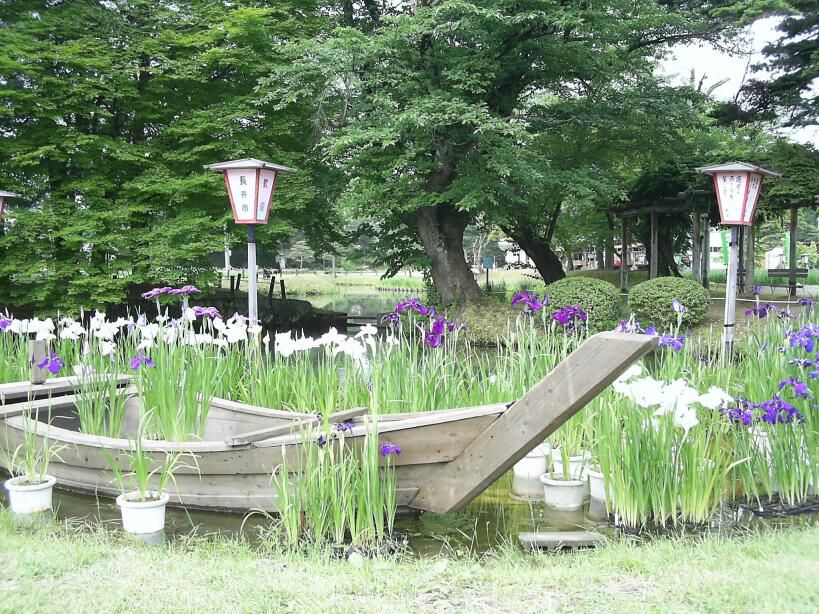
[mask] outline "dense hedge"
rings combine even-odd
[[[549,309],[556,310],[566,306],[580,306],[588,313],[588,325],[591,331],[607,330],[613,328],[621,315],[618,289],[612,284],[603,280],[594,278],[577,276],[564,278],[547,286],[545,291],[549,297]]]
[[[629,299],[629,306],[644,326],[649,324],[666,329],[677,325],[678,315],[672,308],[672,304],[675,298],[684,306],[685,311],[682,315],[682,327],[691,327],[702,321],[710,306],[711,298],[709,292],[701,285],[694,281],[682,278],[672,277],[661,277],[638,284],[630,290]]]

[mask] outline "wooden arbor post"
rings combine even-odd
[[[702,244],[700,226],[700,214],[695,209],[692,213],[692,262],[691,267],[693,281],[701,282],[702,278],[701,257],[701,248]]]
[[[630,254],[629,243],[629,237],[628,218],[624,215],[621,219],[621,237],[622,241],[621,254],[620,283],[620,288],[621,292],[628,293],[629,252]]]
[[[703,256],[701,264],[702,268],[700,280],[704,288],[709,289],[709,277],[711,253],[710,252],[710,227],[707,223],[703,230],[703,237],[702,246]],[[705,221],[709,220],[706,214]]]
[[[755,237],[754,226],[745,227],[744,256],[744,264],[746,281],[744,294],[746,298],[751,298],[754,296],[755,278]]]
[[[657,213],[654,211],[650,211],[650,257],[649,280],[658,277],[658,226]]]
[[[788,276],[788,295],[791,299],[797,295],[797,280],[796,275],[798,267],[797,238],[798,216],[798,206],[792,205],[790,211],[789,253],[790,257]]]

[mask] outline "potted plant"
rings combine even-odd
[[[513,495],[521,497],[541,497],[541,492],[540,476],[548,471],[547,461],[550,453],[550,445],[544,442],[538,445],[513,466],[513,478],[512,489]]]
[[[587,428],[582,416],[578,414],[567,422],[566,424],[553,434],[551,456],[554,461],[554,472],[564,474],[573,479],[585,479],[585,469],[591,455],[583,448],[586,441],[585,435]]]
[[[554,453],[550,465],[550,471],[540,477],[544,495],[545,504],[558,510],[576,510],[582,508],[586,491],[586,481],[573,478],[555,470],[557,464]],[[563,466],[568,466],[568,458]]]
[[[589,487],[589,493],[592,498],[598,501],[606,501],[606,494],[607,486],[604,474],[601,469],[600,464],[592,461],[586,469],[586,475],[588,479]],[[609,492],[609,501],[613,503],[613,493]]]
[[[143,427],[149,420],[143,420],[139,429],[137,439],[131,441],[131,449],[116,457],[108,457],[108,462],[121,493],[116,500],[121,512],[123,529],[128,533],[139,535],[156,533],[163,530],[165,525],[165,511],[169,498],[167,487],[170,482],[175,482],[174,474],[178,469],[191,466],[182,461],[184,454],[180,452],[166,452],[162,463],[158,463],[143,448]],[[123,473],[120,460],[123,456],[131,472]]]
[[[17,515],[27,515],[50,511],[52,507],[52,489],[56,482],[55,478],[47,473],[50,461],[54,458],[59,458],[59,453],[64,446],[55,446],[50,439],[47,430],[42,439],[42,443],[38,443],[38,435],[36,431],[36,422],[29,413],[23,415],[24,425],[24,438],[22,443],[18,445],[10,458],[3,459],[3,463],[14,476],[4,483],[9,495],[9,502],[12,512]]]

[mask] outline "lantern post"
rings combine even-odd
[[[20,196],[14,193],[13,193],[0,190],[0,220],[4,219],[5,209],[5,198],[11,198]]]
[[[235,223],[247,225],[248,245],[247,257],[248,271],[248,318],[253,323],[258,323],[258,304],[256,246],[256,226],[267,223],[271,201],[280,174],[293,173],[295,169],[252,158],[247,158],[206,165],[206,169],[223,174]]]
[[[780,174],[743,162],[732,162],[726,164],[695,168],[700,173],[712,175],[716,193],[721,225],[730,226],[730,239],[725,302],[723,341],[725,357],[729,357],[732,351],[734,338],[739,246],[739,226],[752,227],[764,176],[781,178]]]

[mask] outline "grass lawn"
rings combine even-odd
[[[383,612],[505,611],[510,612],[634,612],[638,611],[679,612],[819,612],[819,527],[784,530],[730,539],[716,537],[657,540],[642,546],[620,540],[601,550],[559,555],[528,555],[512,547],[482,558],[380,559],[365,561],[361,568],[320,555],[279,555],[238,542],[198,538],[164,547],[149,547],[106,531],[82,533],[63,528],[16,529],[5,514],[0,514],[0,561],[3,569],[1,610],[5,612],[258,612],[262,611]]]

